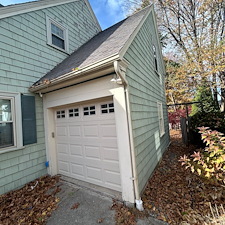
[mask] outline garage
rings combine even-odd
[[[118,150],[116,129],[114,104],[112,100],[103,101],[93,101],[80,104],[76,104],[57,108],[54,113],[55,115],[56,141],[57,173],[70,177],[121,192],[121,182]]]

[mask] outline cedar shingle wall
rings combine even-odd
[[[68,34],[69,38],[69,49],[70,53],[79,47],[97,33],[100,31],[90,14],[87,7],[81,0],[77,2],[70,3],[45,9],[5,18],[0,20],[0,97],[1,91],[12,92],[19,92],[25,94],[29,93],[28,88],[35,82],[69,55],[52,47],[47,45],[46,28],[46,15],[66,26],[69,30]],[[38,140],[37,144],[28,145],[23,149],[2,154],[0,149],[0,194],[19,187],[36,178],[47,173],[45,166],[46,157],[42,103],[42,99],[36,95],[36,106],[37,134]]]
[[[124,57],[130,62],[127,72],[127,77],[129,85],[130,101],[132,124],[134,142],[137,166],[139,187],[141,192],[145,186],[148,179],[151,175],[155,167],[161,158],[169,143],[169,135],[167,113],[167,109],[165,99],[164,87],[163,66],[159,53],[160,49],[158,46],[156,36],[156,32],[154,28],[152,13],[150,14],[132,43]],[[157,106],[157,102],[163,102],[164,114],[165,132],[164,136],[160,137],[159,130],[159,123]],[[159,72],[162,76],[162,84],[160,83],[160,79],[154,70],[154,62],[152,45],[156,45]]]

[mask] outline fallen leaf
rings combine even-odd
[[[101,218],[97,220],[98,223],[102,223],[103,221],[103,219]]]
[[[75,203],[71,208],[72,210],[73,208],[73,210],[78,208],[80,204],[81,203]]]

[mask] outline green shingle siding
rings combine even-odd
[[[46,26],[46,15],[68,28],[69,48],[69,54],[78,48],[97,33],[100,32],[87,7],[83,1],[78,2],[70,3],[45,9],[18,15],[6,18],[0,20],[0,91],[17,92],[25,94],[29,93],[28,88],[35,82],[69,55],[52,47],[47,45]],[[23,149],[0,154],[0,194],[4,193],[13,189],[17,188],[34,179],[47,173],[45,166],[46,157],[42,99],[36,95],[36,113],[37,135],[37,144],[28,145]]]
[[[130,63],[127,70],[127,78],[129,85],[130,103],[132,124],[134,143],[136,157],[138,177],[140,191],[142,191],[145,186],[147,181],[169,143],[169,137],[167,124],[167,114],[164,90],[164,86],[160,84],[160,79],[154,70],[154,62],[152,45],[155,44],[158,54],[158,68],[160,75],[164,74],[162,64],[159,53],[159,49],[156,34],[154,27],[152,13],[150,14],[141,28],[125,55],[125,59],[129,61]],[[159,129],[159,124],[157,103],[158,101],[163,103],[164,107],[164,111],[165,135],[160,138]],[[162,82],[164,85],[164,77]]]

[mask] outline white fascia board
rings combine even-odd
[[[91,14],[91,15],[96,23],[100,30],[101,31],[102,31],[101,27],[94,12],[89,2],[89,0],[84,0]]]
[[[103,69],[106,67],[111,65],[113,69],[114,67],[113,65],[114,61],[115,61],[119,59],[119,55],[117,54],[115,54],[111,56],[95,63],[89,65],[76,71],[73,71],[69,73],[63,75],[57,78],[50,80],[50,84],[44,83],[37,86],[31,86],[29,89],[30,91],[35,93],[40,92],[44,89],[45,89],[51,86],[57,85],[57,84],[65,82],[72,79],[80,78],[81,76],[85,76],[85,74],[99,70]]]
[[[18,4],[6,6],[0,8],[0,19],[9,17],[17,15],[34,11],[50,7],[52,7],[68,3],[79,1],[80,0],[43,0],[41,1],[28,2],[26,3]]]
[[[130,46],[136,36],[141,28],[145,21],[149,15],[152,10],[153,12],[153,4],[149,6],[149,10],[146,14],[142,19],[138,26],[136,28],[127,41],[120,51],[119,54],[121,59],[123,59],[124,56],[126,52]]]

